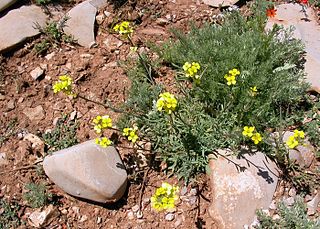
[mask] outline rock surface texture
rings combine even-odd
[[[12,10],[4,16],[0,18],[0,53],[12,48],[18,44],[24,41],[28,38],[32,37],[39,34],[39,30],[34,27],[37,22],[40,26],[44,26],[46,21],[46,16],[43,12],[41,8],[37,6],[32,5],[30,6],[23,6],[18,9]]]
[[[217,7],[223,7],[232,5],[238,2],[240,0],[203,0],[204,3],[210,6]]]
[[[66,192],[74,196],[102,203],[110,202],[114,202],[120,199],[123,195],[126,189],[127,181],[127,174],[123,164],[119,155],[115,148],[110,146],[106,148],[103,148],[96,144],[91,140],[60,151],[56,152],[51,156],[47,156],[44,160],[43,165],[45,172],[50,179],[58,186]]]
[[[74,39],[77,40],[78,44],[85,47],[90,47],[95,41],[94,33],[94,29],[95,17],[97,12],[97,8],[90,3],[89,1],[85,1],[71,9],[67,14],[69,18],[67,22],[66,23],[66,27],[64,27],[64,32],[69,35],[73,36]]]
[[[257,152],[253,155],[244,154],[242,158],[239,159],[234,156],[226,156],[231,153],[228,151],[220,150],[219,153],[225,156],[219,156],[217,160],[210,160],[210,167],[211,171],[210,175],[212,187],[212,203],[209,209],[209,214],[215,221],[219,229],[234,229],[243,228],[244,225],[249,225],[254,221],[256,210],[262,208],[266,209],[270,204],[278,182],[278,173],[277,167],[271,160],[266,158],[264,154]]]
[[[18,0],[0,0],[0,12],[7,8],[16,2]]]
[[[305,66],[306,77],[306,81],[311,84],[311,90],[316,91],[320,94],[320,38],[320,27],[317,22],[317,18],[313,10],[308,7],[305,14],[302,10],[302,6],[298,4],[283,4],[278,6],[277,7],[277,13],[275,18],[270,18],[266,26],[267,29],[271,29],[274,24],[278,24],[284,26],[284,28],[294,27],[295,29],[293,34],[294,38],[301,39],[305,46],[306,51],[306,55],[305,57],[306,61]]]

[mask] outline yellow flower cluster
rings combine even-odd
[[[186,77],[191,78],[196,82],[200,83],[200,76],[197,74],[200,69],[200,64],[196,62],[192,62],[191,64],[188,62],[187,62],[183,65],[183,69],[186,75]]]
[[[176,109],[177,105],[177,101],[173,94],[172,94],[168,92],[164,92],[159,95],[159,99],[157,101],[156,106],[159,112],[160,111],[164,110],[166,113],[170,114]]]
[[[173,186],[169,184],[166,182],[164,182],[160,188],[157,188],[155,193],[151,198],[151,205],[155,210],[160,211],[169,209],[173,209],[175,206],[175,201],[179,199],[179,197],[177,194],[178,190],[179,192],[179,187],[177,186]]]
[[[240,71],[237,69],[231,69],[233,70],[229,70],[228,75],[227,73],[224,77],[227,81],[227,85],[229,86],[237,84],[236,83],[236,76],[240,75]]]
[[[59,76],[59,80],[58,81],[54,83],[53,88],[54,93],[62,92],[66,94],[66,95],[70,95],[75,96],[75,95],[72,91],[72,85],[73,81],[71,77],[67,75],[61,75],[63,76]]]
[[[253,144],[257,144],[262,141],[262,137],[260,133],[256,132],[255,131],[255,127],[253,126],[245,126],[243,129],[242,134],[243,136],[248,137],[255,143]]]
[[[133,29],[128,21],[124,21],[119,24],[118,24],[113,28],[114,30],[115,31],[122,35],[127,36],[131,35],[133,33]]]
[[[305,137],[305,133],[303,131],[295,130],[294,131],[294,135],[290,136],[286,142],[287,146],[292,149],[293,149],[299,145],[299,144],[303,142],[303,140]]]
[[[137,141],[138,137],[137,133],[136,133],[138,129],[135,125],[133,128],[124,128],[123,131],[123,136],[126,136],[128,140],[134,143]]]
[[[95,139],[95,143],[105,148],[106,147],[111,145],[112,143],[112,141],[106,137],[101,137],[103,138],[97,138]]]
[[[107,115],[103,116],[97,115],[99,116],[95,116],[97,117],[93,119],[94,127],[94,131],[95,129],[96,133],[100,134],[104,128],[105,129],[112,127],[112,119]]]
[[[258,93],[257,87],[256,86],[252,86],[251,88],[250,86],[250,95],[253,97],[257,95]]]

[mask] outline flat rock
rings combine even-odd
[[[25,108],[23,111],[24,114],[28,117],[30,121],[37,121],[35,122],[42,120],[45,116],[44,111],[41,105],[39,105],[33,108]]]
[[[70,10],[67,14],[69,18],[70,19],[66,22],[66,26],[64,28],[64,32],[69,35],[73,36],[74,39],[77,40],[78,44],[85,47],[90,47],[95,41],[94,33],[94,29],[95,17],[97,12],[97,8],[90,3],[89,1],[85,1],[76,6]]]
[[[50,205],[43,210],[44,211],[37,210],[30,214],[28,218],[28,223],[32,226],[38,228],[42,228],[42,227],[47,225],[55,218],[59,216],[59,212],[58,211],[53,205]]]
[[[306,77],[306,81],[311,84],[311,90],[320,93],[320,78],[319,74],[320,70],[320,27],[317,21],[317,17],[315,14],[313,9],[309,8],[306,9],[307,19],[305,14],[302,10],[301,5],[292,3],[290,4],[282,4],[277,6],[277,15],[273,18],[269,18],[265,29],[271,29],[275,23],[283,26],[285,28],[293,27],[295,29],[293,33],[293,37],[302,41],[305,46],[306,53],[305,60],[306,58],[305,69]]]
[[[30,72],[31,77],[35,80],[36,80],[44,74],[44,70],[42,68],[38,67],[35,68],[35,69]]]
[[[101,147],[94,142],[94,140],[90,140],[78,145],[55,152],[53,155],[45,157],[43,164],[45,172],[52,181],[64,191],[74,196],[101,203],[114,202],[120,199],[123,195],[126,189],[127,181],[127,173],[119,155],[116,149],[110,146],[106,148]]]
[[[0,0],[0,12],[7,8],[16,2],[18,0]]]
[[[255,154],[251,155],[246,154],[240,159],[233,156],[226,156],[231,153],[226,150],[219,150],[220,155],[224,155],[224,157],[220,156],[215,160],[211,159],[209,163],[211,172],[210,175],[212,187],[212,195],[213,197],[211,206],[209,208],[209,213],[216,223],[219,229],[234,229],[243,228],[244,225],[249,225],[254,221],[255,215],[257,209],[267,209],[272,202],[272,198],[276,188],[278,180],[278,170],[276,165],[261,152],[256,152]],[[235,167],[235,163],[240,166]]]
[[[22,43],[28,38],[32,37],[40,33],[38,29],[35,28],[35,24],[37,23],[41,26],[44,26],[46,21],[46,16],[40,7],[33,5],[28,6],[23,6],[17,9],[11,11],[4,16],[0,18],[0,53],[8,50],[14,48],[18,44]]]
[[[307,139],[304,140],[304,145],[299,144],[296,148],[292,149],[289,149],[289,156],[290,160],[294,161],[299,165],[302,167],[306,167],[306,168],[310,167],[315,157],[315,149]],[[294,133],[289,131],[287,131],[283,133],[283,142],[286,142],[290,136],[294,135]]]
[[[223,7],[232,5],[238,2],[240,0],[203,0],[204,3],[210,6],[217,7]]]
[[[90,0],[90,2],[89,0],[90,4],[97,8],[97,10],[103,9],[106,5],[107,6],[109,1],[107,0]]]

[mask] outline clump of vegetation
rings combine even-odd
[[[320,227],[320,221],[314,221],[309,219],[307,215],[307,211],[306,207],[301,198],[298,198],[292,207],[287,207],[283,202],[279,203],[278,208],[278,213],[281,218],[275,220],[261,211],[258,211],[257,213],[260,224],[257,228],[260,229],[291,229],[295,228],[298,229],[302,228],[307,229],[315,229]]]
[[[40,43],[35,44],[34,49],[37,54],[41,55],[45,54],[50,47],[55,47],[63,43],[74,43],[75,41],[72,36],[64,34],[63,28],[66,26],[66,23],[69,18],[66,16],[63,18],[58,22],[54,21],[47,22],[45,26],[43,27],[42,27],[38,24],[36,24],[36,27],[40,32],[43,36],[43,38]]]
[[[42,135],[43,138],[45,143],[48,148],[49,152],[57,151],[74,145],[78,143],[78,140],[76,136],[76,132],[78,128],[78,124],[76,120],[69,120],[69,115],[64,114],[58,121],[57,120],[56,126],[53,130],[49,132]]]
[[[49,203],[50,200],[52,196],[51,193],[48,192],[45,185],[44,184],[28,183],[25,187],[26,190],[27,188],[27,192],[23,195],[23,197],[28,203],[32,208],[39,208],[44,206]]]
[[[19,226],[21,223],[19,219],[18,214],[19,208],[20,208],[18,204],[4,200],[3,198],[1,201],[0,199],[0,228],[3,229],[15,228]]]
[[[69,0],[35,0],[35,3],[39,5],[47,5],[53,3],[68,3],[71,1]]]

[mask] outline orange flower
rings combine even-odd
[[[277,10],[273,7],[275,6],[272,6],[268,8],[266,12],[267,16],[268,17],[272,18],[276,16],[276,12]]]

